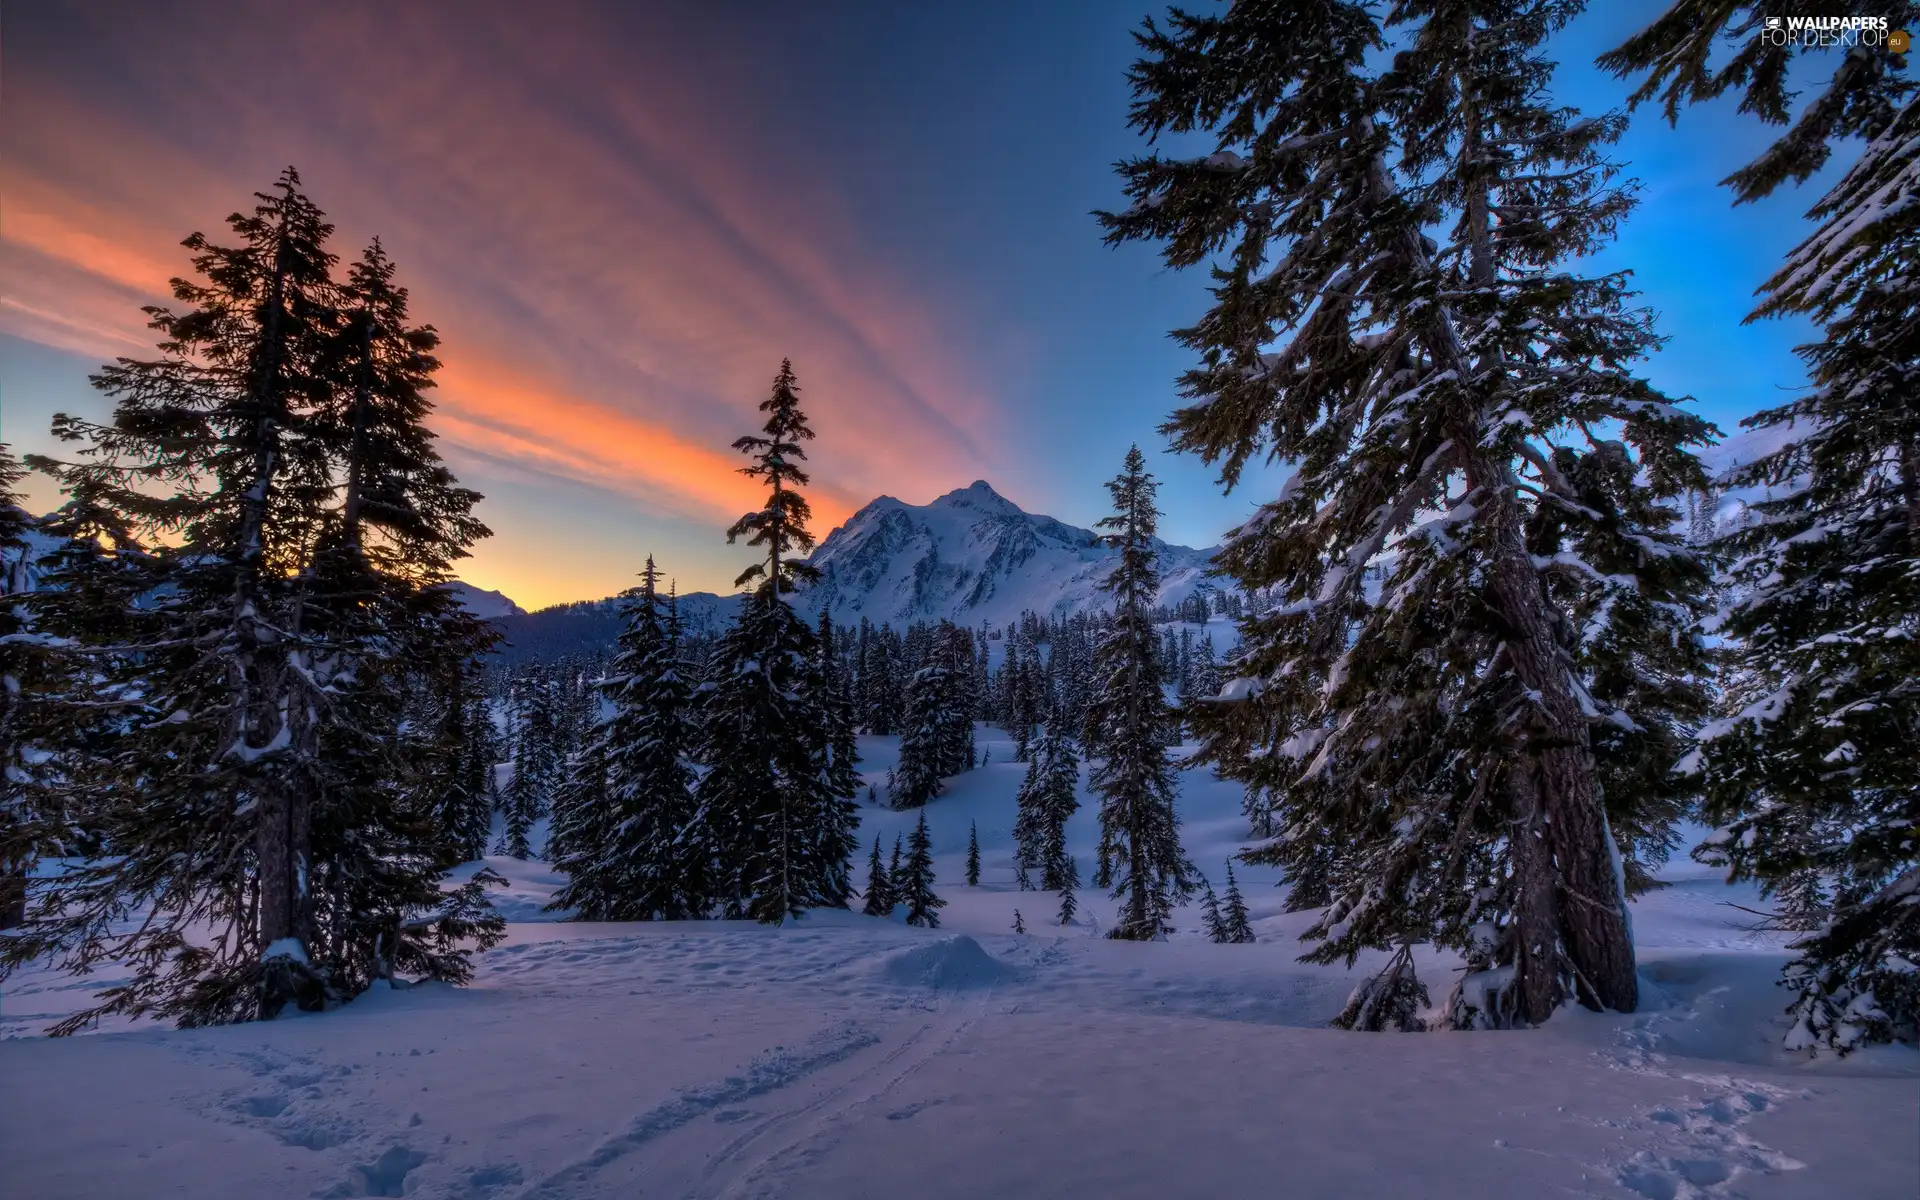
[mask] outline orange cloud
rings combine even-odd
[[[729,521],[765,502],[761,485],[738,472],[744,459],[694,444],[621,411],[515,379],[505,368],[450,366],[441,373],[435,425],[450,442],[634,496],[683,515]],[[831,524],[842,520],[852,510],[837,498],[815,494],[812,505],[819,521]]]
[[[762,420],[756,409],[781,358],[793,357],[814,427],[816,529],[821,533],[879,491],[921,500],[990,472],[1001,419],[928,297],[939,289],[894,278],[873,258],[837,196],[781,177],[728,130],[702,121],[712,83],[651,45],[602,38],[578,22],[528,23],[523,9],[382,10],[374,39],[371,9],[345,3],[226,14],[199,8],[160,19],[140,9],[86,30],[90,74],[73,75],[26,50],[8,80],[17,116],[0,134],[7,276],[0,328],[48,344],[108,356],[151,344],[137,304],[166,300],[166,279],[188,269],[177,239],[195,227],[212,234],[289,160],[340,228],[336,249],[349,259],[366,238],[380,233],[415,296],[414,311],[447,338],[435,425],[450,443],[532,471],[585,483],[661,514],[723,523],[761,502],[727,445]],[[161,104],[116,102],[116,70]],[[164,74],[146,42],[170,46]]]
[[[65,216],[31,208],[18,196],[9,196],[8,212],[0,236],[16,246],[28,249],[138,294],[166,294],[169,279],[186,271],[185,261],[173,265],[150,254],[125,234],[115,238],[95,231],[108,224],[98,217],[84,224],[75,219],[76,213],[70,206]]]

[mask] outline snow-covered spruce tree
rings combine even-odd
[[[891,879],[881,860],[879,839],[876,835],[869,861],[863,908],[864,915],[885,917],[891,914],[895,901]]]
[[[1819,225],[1766,284],[1757,317],[1805,313],[1821,325],[1821,337],[1800,349],[1814,385],[1805,395],[1742,422],[1776,434],[1777,448],[1714,482],[1767,491],[1715,546],[1729,558],[1731,666],[1725,714],[1701,735],[1707,818],[1720,827],[1695,855],[1762,884],[1788,925],[1807,928],[1783,979],[1795,994],[1788,1045],[1849,1050],[1864,1042],[1913,1036],[1920,1013],[1920,833],[1920,497],[1920,318],[1920,93],[1896,56],[1865,47],[1832,54],[1832,75],[1797,112],[1786,82],[1793,49],[1753,36],[1767,13],[1758,4],[1706,5],[1687,0],[1601,61],[1619,74],[1646,73],[1636,101],[1659,96],[1671,121],[1683,105],[1738,90],[1743,110],[1788,129],[1763,154],[1727,179],[1737,203],[1760,199],[1788,181],[1803,182],[1827,162],[1837,140],[1858,137],[1868,142],[1857,163],[1808,213]],[[1894,30],[1920,24],[1920,4],[1841,5],[1837,14],[1884,16]],[[1716,41],[1738,48],[1726,62],[1713,62]]]
[[[1203,885],[1202,900],[1202,927],[1211,942],[1221,944],[1230,941],[1219,906],[1219,901],[1210,883],[1206,881]]]
[[[913,673],[906,690],[904,720],[901,728],[899,762],[889,800],[896,809],[920,807],[940,794],[947,765],[946,752],[955,715],[950,706],[954,692],[944,654],[929,655],[929,661]]]
[[[851,800],[836,793],[829,769],[830,726],[816,637],[786,599],[796,582],[815,579],[818,572],[796,556],[813,548],[807,501],[796,488],[808,484],[803,443],[814,436],[800,407],[791,365],[784,361],[761,411],[768,413],[763,434],[741,437],[734,446],[754,459],[742,472],[769,485],[767,505],[742,517],[728,530],[729,542],[744,536],[768,555],[742,572],[736,585],[762,581],[716,649],[712,682],[704,704],[702,759],[710,766],[697,788],[698,802],[719,849],[719,893],[726,915],[779,923],[809,907],[844,907],[849,895],[848,860],[854,849],[855,808]]]
[[[906,859],[901,869],[892,879],[892,888],[895,898],[906,905],[906,924],[936,929],[939,924],[937,911],[947,903],[933,892],[934,875],[930,836],[923,810],[915,827],[909,837]]]
[[[978,759],[974,726],[975,712],[978,705],[971,634],[968,630],[943,619],[935,629],[934,653],[946,663],[947,698],[944,705],[945,715],[938,750],[941,774],[945,776],[958,775],[975,769]]]
[[[1077,892],[1079,881],[1077,862],[1069,855],[1063,855],[1055,877],[1059,883],[1058,892],[1060,899],[1058,923],[1063,926],[1073,924],[1078,912],[1078,899]]]
[[[899,646],[897,637],[888,625],[882,625],[862,649],[861,688],[864,702],[860,717],[862,726],[870,735],[890,735],[898,730],[902,700],[899,677]]]
[[[312,690],[313,710],[293,742],[308,767],[308,891],[314,897],[309,955],[343,996],[406,975],[464,982],[470,975],[466,942],[492,945],[505,930],[484,894],[499,879],[484,871],[450,894],[439,885],[448,858],[442,819],[449,774],[458,762],[460,722],[439,727],[427,719],[435,677],[465,671],[498,640],[490,626],[471,615],[449,590],[453,564],[490,531],[472,515],[480,495],[460,486],[441,460],[427,425],[438,334],[410,321],[408,292],[394,283],[395,267],[376,240],[351,267],[334,300],[339,313],[319,367],[326,386],[312,395],[308,431],[328,453],[329,476],[301,487],[309,502],[321,504],[309,564],[295,583],[289,629],[307,640],[291,652],[290,665]]]
[[[1016,877],[1022,891],[1031,887],[1030,871],[1042,871],[1042,890],[1057,890],[1065,841],[1065,825],[1078,807],[1079,760],[1077,750],[1065,727],[1065,717],[1057,710],[1041,729],[1016,798],[1016,818],[1014,827]]]
[[[607,769],[605,811],[559,865],[567,871],[570,883],[554,896],[556,906],[576,908],[584,919],[628,920],[693,919],[708,914],[711,868],[703,824],[695,819],[694,774],[689,756],[691,689],[683,677],[677,609],[670,599],[663,605],[658,593],[659,572],[649,555],[638,586],[623,597],[624,626],[616,655],[600,687],[613,709],[595,739]]]
[[[1080,881],[1076,863],[1067,851],[1066,825],[1078,808],[1079,760],[1077,749],[1067,732],[1064,715],[1056,711],[1049,719],[1037,744],[1036,761],[1039,770],[1036,793],[1032,800],[1039,832],[1036,863],[1042,872],[1041,886],[1043,890],[1070,892],[1078,888]]]
[[[34,526],[54,544],[35,557],[18,533],[28,528],[19,512],[11,549],[0,549],[4,585],[0,621],[8,639],[0,644],[0,703],[6,705],[0,737],[0,877],[13,883],[0,926],[7,929],[23,921],[33,863],[44,858],[88,858],[101,853],[100,796],[90,785],[105,768],[125,714],[143,707],[129,655],[99,650],[108,645],[136,645],[156,635],[153,620],[136,602],[163,582],[163,563],[143,550],[119,515],[74,501]],[[11,968],[0,956],[0,974]]]
[[[828,726],[828,772],[834,795],[848,801],[857,797],[861,782],[857,769],[859,759],[856,734],[857,722],[851,684],[836,648],[836,637],[829,610],[822,609],[818,624],[821,683]]]
[[[1097,689],[1087,710],[1091,752],[1101,755],[1091,773],[1090,784],[1101,796],[1097,886],[1111,888],[1124,907],[1109,937],[1147,941],[1170,931],[1171,911],[1190,894],[1198,878],[1181,847],[1175,801],[1175,770],[1167,755],[1166,733],[1172,718],[1162,690],[1152,612],[1158,583],[1155,546],[1157,485],[1136,445],[1129,450],[1122,473],[1107,484],[1116,512],[1099,523],[1120,555],[1114,570],[1101,587],[1116,601],[1115,621],[1095,651]]]
[[[136,651],[146,707],[132,712],[111,764],[96,774],[89,798],[118,853],[63,873],[5,953],[57,952],[77,971],[112,956],[129,965],[127,981],[101,992],[99,1005],[54,1028],[66,1033],[108,1013],[147,1014],[198,1024],[274,1015],[290,1000],[317,1010],[337,994],[311,958],[312,713],[316,702],[292,657],[308,645],[291,618],[319,512],[315,492],[327,479],[328,451],[304,420],[328,389],[321,369],[334,320],[328,225],[288,170],[250,214],[229,219],[240,244],[220,247],[198,233],[186,240],[198,279],[173,281],[184,311],[148,310],[162,339],[155,360],[122,359],[94,376],[94,385],[117,401],[110,424],[56,415],[55,435],[86,444],[79,464],[46,463],[79,505],[112,511],[150,543],[169,537],[182,548],[164,553],[167,596],[155,605],[165,632]],[[116,937],[110,924],[135,905],[149,905],[154,919]],[[212,930],[187,942],[188,928]]]
[[[1626,371],[1656,340],[1619,276],[1579,277],[1561,265],[1601,246],[1631,202],[1600,153],[1623,124],[1550,106],[1540,46],[1576,7],[1519,0],[1400,4],[1383,18],[1362,4],[1325,0],[1306,4],[1239,3],[1222,17],[1181,16],[1143,32],[1132,122],[1147,134],[1211,132],[1218,151],[1195,161],[1149,156],[1122,165],[1132,209],[1103,216],[1110,240],[1162,239],[1171,266],[1218,259],[1212,311],[1179,336],[1202,356],[1181,384],[1193,402],[1168,424],[1177,446],[1218,464],[1229,487],[1256,453],[1294,465],[1289,483],[1230,538],[1221,563],[1256,601],[1226,700],[1196,712],[1206,759],[1275,805],[1275,838],[1255,860],[1327,867],[1331,907],[1308,933],[1316,962],[1427,940],[1465,952],[1475,968],[1449,1006],[1457,1023],[1541,1023],[1568,996],[1599,1008],[1632,1010],[1637,992],[1622,870],[1588,730],[1616,718],[1593,694],[1576,658],[1583,643],[1625,631],[1575,627],[1547,581],[1595,574],[1574,549],[1584,506],[1551,451],[1617,441],[1635,462],[1630,486],[1663,500],[1700,487],[1703,474],[1685,447],[1710,431]],[[1670,561],[1685,552],[1663,527],[1636,527],[1637,502],[1598,517],[1621,522],[1611,536],[1643,546],[1646,600],[1681,605]],[[1527,545],[1534,512],[1561,510],[1561,545]],[[1371,55],[1391,38],[1398,51],[1381,69]]]
[[[613,898],[604,890],[609,876],[593,871],[612,840],[616,816],[608,791],[607,746],[599,737],[588,737],[581,747],[568,756],[553,794],[549,832],[542,856],[569,879],[567,885],[557,891],[547,907],[549,911],[571,909],[579,920],[608,920]]]
[[[93,380],[118,403],[110,424],[57,416],[56,433],[84,445],[81,463],[40,463],[59,477],[86,529],[70,562],[77,600],[108,595],[140,542],[168,547],[147,557],[148,588],[123,593],[129,612],[106,614],[67,634],[90,645],[125,708],[106,753],[74,762],[73,794],[114,850],[49,880],[21,935],[2,951],[11,963],[50,954],[80,972],[109,957],[130,964],[130,977],[53,1031],[66,1034],[108,1013],[167,1017],[188,1025],[274,1016],[288,1003],[315,1009],[398,970],[463,980],[468,970],[465,940],[498,937],[480,879],[451,898],[438,891],[438,832],[420,773],[400,761],[398,721],[411,684],[380,664],[438,664],[450,632],[473,633],[442,588],[446,564],[486,530],[469,517],[473,496],[437,472],[418,389],[434,367],[431,331],[381,326],[352,337],[370,302],[360,269],[338,286],[324,241],[331,230],[289,169],[250,214],[229,219],[240,244],[220,247],[198,233],[186,241],[198,278],[173,282],[184,311],[148,309],[162,337],[158,359],[117,361]],[[151,917],[129,932],[116,927],[124,912],[146,906]],[[381,315],[404,323],[404,291]]]
[[[524,861],[536,853],[531,839],[537,821],[551,812],[553,796],[563,776],[564,764],[559,745],[557,681],[544,671],[536,670],[521,678],[515,700],[513,772],[504,794],[506,820],[498,853]]]
[[[1234,943],[1253,943],[1256,939],[1250,925],[1250,915],[1237,883],[1230,859],[1226,866],[1227,889],[1223,904],[1222,917],[1223,928],[1226,936],[1222,940]]]
[[[462,665],[416,679],[405,719],[412,744],[407,753],[415,757],[437,835],[439,865],[444,869],[479,856],[470,850],[477,838],[482,855],[491,815],[484,774],[477,761],[479,751],[469,742],[475,730],[472,714],[473,673]]]
[[[969,831],[969,841],[965,872],[967,886],[972,887],[978,886],[981,868],[981,858],[977,834],[977,822],[970,822]]]
[[[1197,640],[1189,683],[1189,694],[1182,699],[1188,704],[1217,696],[1221,685],[1221,678],[1212,633],[1207,633]]]
[[[1042,714],[1040,702],[1043,664],[1036,649],[1021,630],[1015,629],[1008,634],[1006,656],[1002,668],[1002,692],[1006,715],[1003,727],[1014,739],[1014,761],[1029,762],[1031,742]]]
[[[491,717],[489,702],[478,669],[457,673],[461,718],[465,725],[459,741],[459,754],[448,788],[441,821],[442,833],[454,862],[473,861],[485,856],[497,794],[494,784],[494,768],[498,752],[498,740]]]

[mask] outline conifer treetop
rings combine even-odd
[[[739,469],[742,474],[765,481],[770,491],[764,508],[742,516],[727,531],[729,545],[744,535],[749,545],[766,548],[767,562],[751,564],[735,579],[735,586],[744,587],[758,579],[768,582],[776,594],[792,590],[797,583],[816,580],[819,571],[797,558],[812,551],[815,541],[807,526],[812,510],[797,488],[811,483],[803,464],[807,456],[803,444],[815,436],[799,406],[798,387],[790,360],[783,360],[770,394],[758,407],[768,415],[762,434],[741,436],[733,444],[735,450],[753,457],[753,464]]]

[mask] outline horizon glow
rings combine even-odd
[[[0,440],[57,456],[46,425],[52,411],[107,412],[85,377],[103,361],[152,349],[140,305],[167,302],[167,279],[188,269],[179,240],[197,228],[212,236],[290,161],[339,228],[334,249],[346,259],[378,233],[413,293],[415,316],[444,335],[434,428],[461,481],[487,494],[480,515],[495,531],[459,574],[530,609],[619,592],[651,552],[683,591],[724,591],[748,555],[720,532],[759,498],[728,444],[759,425],[756,409],[781,358],[792,357],[818,441],[809,447],[817,538],[880,493],[918,504],[982,478],[1024,508],[1090,527],[1128,445],[1138,441],[1162,482],[1163,538],[1210,546],[1278,482],[1270,467],[1224,497],[1201,462],[1167,454],[1159,432],[1188,355],[1165,335],[1202,312],[1205,278],[1167,273],[1146,246],[1107,250],[1088,211],[1119,199],[1109,164],[1143,148],[1124,125],[1131,30],[1158,5],[1065,4],[940,10],[868,4],[826,11],[744,2],[701,14],[679,6],[579,5],[559,17],[501,3],[252,7],[225,0],[180,9],[100,11],[53,1],[10,14],[5,47],[10,119],[1,130]],[[1805,382],[1791,349],[1809,330],[1786,322],[1741,326],[1754,289],[1800,236],[1821,180],[1739,210],[1716,183],[1773,135],[1724,103],[1688,113],[1676,132],[1644,109],[1614,156],[1645,183],[1641,206],[1598,266],[1630,269],[1671,340],[1646,373],[1724,427]],[[1565,32],[1559,101],[1593,112],[1618,105],[1629,90],[1590,63],[1657,10],[1637,2],[1595,9]],[[42,510],[59,502],[44,478],[28,494]]]

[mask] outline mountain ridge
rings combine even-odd
[[[821,539],[808,561],[822,572],[820,580],[794,594],[794,606],[812,620],[825,608],[838,624],[904,625],[944,619],[960,624],[1004,626],[1029,610],[1055,619],[1109,607],[1100,589],[1118,556],[1094,531],[1023,510],[981,479],[918,506],[887,495],[877,496]],[[617,596],[494,617],[508,638],[508,658],[540,658],[611,645],[621,626]],[[1226,590],[1208,577],[1217,548],[1195,549],[1157,540],[1162,580],[1157,602],[1178,605],[1199,591]],[[681,617],[689,632],[712,635],[726,628],[742,595],[695,592],[679,596]]]

